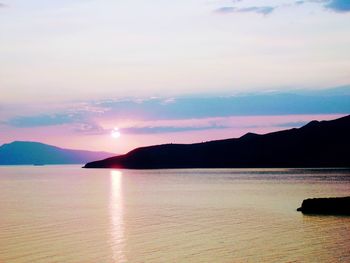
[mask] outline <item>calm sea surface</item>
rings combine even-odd
[[[82,169],[78,166],[18,166],[14,167],[0,167],[0,262],[159,262],[350,262],[350,217],[332,216],[304,216],[295,210],[306,197],[350,196],[350,170],[304,169],[208,169],[136,171],[130,170],[96,170]]]

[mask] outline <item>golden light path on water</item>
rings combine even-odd
[[[121,171],[115,170],[110,171],[110,192],[109,207],[111,231],[110,230],[111,236],[111,242],[113,257],[114,262],[125,262],[127,261],[124,253],[125,249],[124,250],[125,242],[124,229],[123,208],[122,177],[123,175]]]
[[[87,170],[77,166],[30,166],[24,167],[0,167],[0,263],[55,262],[76,263],[117,262],[198,262],[202,263],[261,262],[350,262],[350,218],[345,216],[306,216],[296,211],[302,200],[310,197],[349,196],[350,171],[346,169],[208,169],[174,170]]]

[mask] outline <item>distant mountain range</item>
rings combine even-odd
[[[260,135],[249,133],[239,138],[213,141],[193,144],[168,144],[138,148],[126,154],[99,161],[91,162],[86,164],[84,168],[114,168],[147,169],[186,168],[226,168],[271,167],[350,167],[350,115],[345,117],[330,121],[313,121],[298,129],[295,128],[287,130]]]
[[[41,143],[37,142],[15,141],[14,142],[0,146],[0,165],[35,165],[58,164],[83,164],[90,161],[110,157],[116,155],[112,153],[75,150],[65,149]]]

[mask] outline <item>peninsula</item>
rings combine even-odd
[[[300,128],[295,128],[261,135],[249,133],[239,138],[230,139],[191,144],[169,144],[152,146],[137,148],[126,154],[98,161],[87,163],[83,168],[116,168],[139,169],[159,169],[182,168],[248,168],[281,167],[350,167],[350,115],[338,119],[329,121],[313,121]]]

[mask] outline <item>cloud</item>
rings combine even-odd
[[[129,126],[120,129],[122,134],[155,134],[185,132],[191,131],[226,130],[236,131],[239,130],[258,130],[272,127],[276,130],[290,128],[298,128],[315,119],[319,120],[334,119],[345,115],[334,114],[332,115],[302,115],[270,116],[234,116],[211,118],[204,118],[194,119],[153,121],[139,122]]]
[[[57,114],[44,115],[28,116],[21,116],[13,118],[5,122],[9,125],[20,128],[27,128],[45,126],[52,126],[65,124],[72,123],[76,122],[82,118],[80,115],[70,114],[57,113]]]
[[[253,12],[266,15],[269,14],[274,11],[275,7],[267,6],[257,7],[253,6],[255,7],[242,8],[237,10],[239,12]]]
[[[350,0],[331,0],[333,1],[329,1],[325,6],[325,7],[334,11],[343,13],[346,12],[350,12]]]
[[[275,125],[276,127],[289,128],[294,128],[301,127],[307,124],[309,122],[305,121],[296,121],[294,122],[290,122],[282,123]]]
[[[121,132],[127,134],[150,134],[171,133],[177,132],[196,131],[204,130],[221,129],[225,129],[230,127],[224,126],[214,125],[208,126],[197,126],[199,127],[191,126],[182,126],[184,127],[168,126],[148,127],[132,127],[121,129]]]
[[[350,113],[350,102],[349,104],[350,95],[340,95],[344,93],[334,95],[330,92],[323,91],[320,95],[311,93],[303,94],[302,90],[299,94],[258,94],[237,96],[215,97],[186,97],[178,98],[171,103],[164,105],[163,99],[155,99],[145,100],[141,103],[137,103],[131,100],[127,101],[106,101],[102,105],[111,109],[103,116],[108,116],[117,119],[133,119],[135,118],[148,120],[175,119],[202,118],[213,117],[236,116],[242,115],[246,116],[253,115],[268,115],[309,114],[344,113]]]
[[[214,11],[214,12],[222,14],[226,14],[235,12],[236,8],[234,7],[223,7],[219,8],[215,10]]]
[[[64,127],[78,133],[85,134],[93,135],[104,134],[111,132],[105,129],[92,120],[89,112],[82,113],[76,112],[74,113],[59,113],[43,115],[25,116],[19,116],[6,121],[0,122],[0,124],[6,125],[18,128],[33,128],[55,126],[60,126],[64,125]]]
[[[299,5],[307,3],[311,3],[322,4],[324,8],[337,12],[341,13],[350,12],[350,1],[348,0],[298,0],[300,1],[296,1],[295,4]]]
[[[74,125],[73,126],[73,130],[78,133],[86,134],[91,135],[98,135],[110,133],[112,131],[104,129],[103,127],[99,125],[94,122],[80,122],[82,123],[77,123]]]
[[[239,7],[237,6],[245,3],[247,1],[241,0],[237,0],[232,2],[234,6],[227,6],[219,8],[213,11],[216,13],[222,14],[239,13],[249,13],[251,12],[264,15],[268,15],[278,8],[285,7],[291,7],[297,5],[302,5],[308,3],[320,4],[326,9],[339,13],[343,13],[350,12],[350,0],[302,0],[292,1],[289,3],[284,3],[279,5],[273,6],[249,6]]]
[[[296,115],[315,114],[350,114],[350,85],[338,88],[319,91],[294,91],[294,94],[275,93],[259,93],[236,96],[157,98],[139,99],[107,100],[81,103],[77,105],[65,105],[57,109],[50,109],[51,113],[9,117],[6,119],[4,115],[0,124],[17,128],[28,128],[56,126],[63,126],[75,132],[83,134],[108,134],[114,126],[119,127],[123,133],[137,134],[177,132],[193,130],[222,129],[233,126],[226,123],[227,117],[248,116]],[[209,118],[225,118],[220,120]],[[27,108],[24,112],[29,112]]]
[[[247,13],[251,12],[259,14],[267,15],[271,13],[275,10],[276,7],[268,6],[254,6],[250,7],[239,8],[235,7],[222,7],[215,10],[216,13],[226,14],[231,13]]]
[[[0,122],[0,124],[4,124],[15,127],[22,128],[28,128],[48,126],[52,126],[70,124],[76,123],[81,125],[82,129],[78,128],[78,130],[87,130],[87,127],[83,126],[87,123],[92,126],[93,126],[91,122],[92,117],[97,118],[103,115],[111,109],[99,106],[100,102],[80,102],[82,103],[67,104],[62,107],[55,108],[55,106],[46,109],[48,113],[43,114],[39,114],[16,116],[7,120]],[[30,110],[29,108],[24,110]]]
[[[164,99],[162,103],[163,105],[172,104],[170,103],[175,103],[176,102],[175,98],[167,98],[169,99]]]

